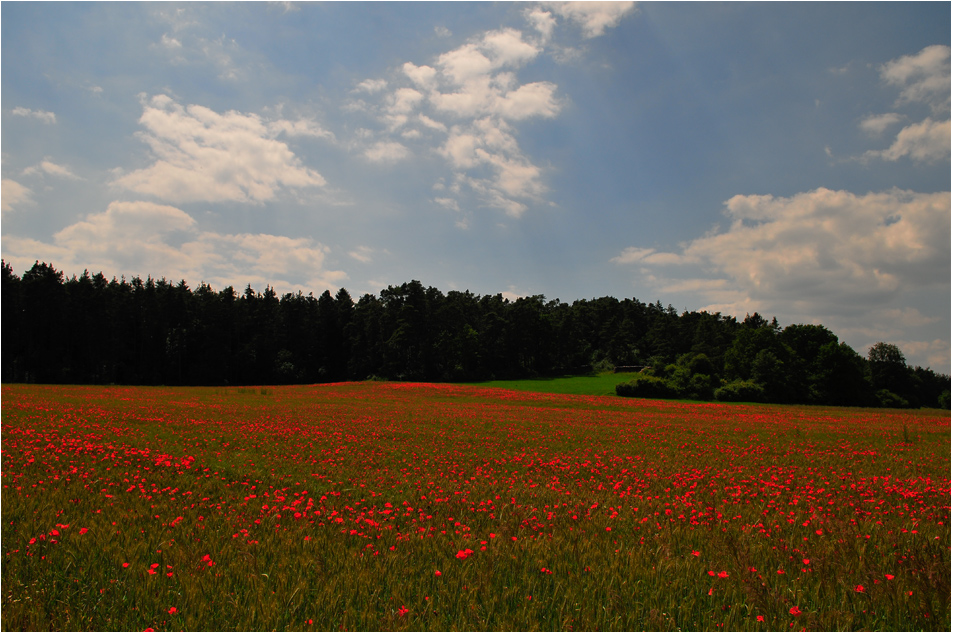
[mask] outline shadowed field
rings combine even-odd
[[[623,630],[950,629],[950,413],[688,403],[513,391],[486,387],[392,383],[355,383],[256,389],[4,386],[2,392],[2,627],[6,630]]]

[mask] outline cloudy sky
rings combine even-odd
[[[823,323],[862,354],[881,339],[898,344],[910,362],[950,372],[950,23],[949,3],[648,3],[209,3],[4,3],[2,7],[2,257],[21,275],[37,258],[71,274],[138,275],[245,289],[315,292],[344,287],[355,297],[414,279],[438,288],[512,297],[539,294],[566,301],[610,295],[741,316],[756,311],[787,323]]]

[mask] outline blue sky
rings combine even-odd
[[[950,5],[946,3],[154,3],[4,3],[2,7],[2,255],[19,275],[39,258],[71,274],[146,275],[214,286],[314,292],[345,287],[355,297],[414,279],[440,289],[572,300],[610,295],[741,316],[755,311],[791,323],[823,323],[862,354],[877,340],[897,343],[911,363],[950,372]]]

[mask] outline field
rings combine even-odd
[[[950,413],[688,403],[537,393],[468,386],[385,383],[358,383],[319,386],[251,388],[2,387],[2,629],[7,630],[499,630],[950,630]]]
[[[597,374],[534,379],[504,380],[497,380],[471,384],[478,387],[491,387],[524,391],[531,391],[547,393],[604,396],[615,395],[615,385],[627,381],[635,377],[638,373],[622,373],[606,372]]]

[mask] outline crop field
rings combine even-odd
[[[145,388],[6,385],[2,390],[2,629],[7,630],[788,630],[950,630],[950,412],[705,404],[527,392],[468,386],[386,383],[256,388]]]

